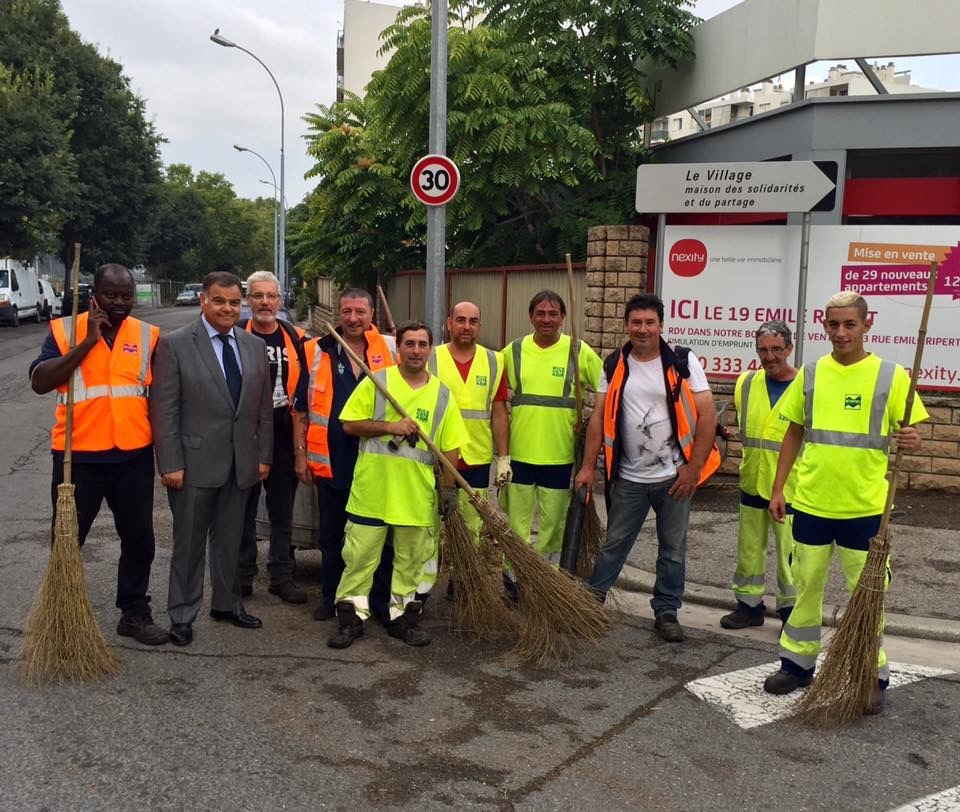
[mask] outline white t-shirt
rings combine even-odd
[[[677,464],[682,458],[680,448],[674,440],[666,396],[662,361],[659,356],[649,361],[638,361],[628,354],[628,372],[621,400],[621,455],[619,463],[619,476],[629,481],[641,483],[656,483],[671,479],[676,473]],[[690,374],[688,380],[691,391],[695,393],[710,389],[705,374],[695,354],[691,352],[688,357]],[[608,382],[604,374],[598,388],[599,394],[606,394]]]

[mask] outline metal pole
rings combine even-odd
[[[805,323],[805,309],[807,289],[809,245],[811,214],[805,211],[802,216],[800,265],[799,270],[798,300],[794,346],[795,364],[799,367],[803,361],[803,346]]]
[[[662,213],[658,215],[656,250],[655,257],[655,294],[662,298],[663,284],[663,276],[664,260],[666,253],[666,239],[665,235],[666,223],[666,214]]]
[[[447,0],[432,0],[432,26],[429,137],[429,153],[434,154],[446,154],[447,76],[448,15]],[[427,207],[427,235],[425,320],[430,326],[437,344],[442,341],[445,304],[445,228],[446,205]]]
[[[279,226],[278,277],[282,294],[286,292],[286,269],[285,224],[286,219],[285,202],[285,157],[284,153],[285,139],[285,110],[283,96],[276,78],[264,62],[254,53],[223,36],[219,34],[219,29],[215,29],[214,34],[209,37],[211,41],[224,47],[234,47],[255,59],[268,74],[273,82],[277,91],[280,102],[281,116],[280,167],[280,221]]]
[[[269,162],[259,153],[254,150],[234,144],[234,148],[239,152],[248,152],[259,158],[266,166],[273,180],[273,186],[275,194],[274,240],[274,273],[280,280],[279,271],[278,236],[277,227],[277,188],[276,176]],[[281,283],[281,290],[283,289]]]

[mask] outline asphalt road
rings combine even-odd
[[[728,635],[697,627],[693,610],[687,643],[669,646],[654,636],[649,609],[641,595],[625,595],[613,613],[614,627],[604,644],[583,649],[568,665],[535,668],[517,663],[506,643],[477,644],[463,639],[447,628],[449,606],[441,597],[430,604],[425,625],[435,638],[427,649],[408,649],[373,624],[352,648],[337,652],[324,645],[332,626],[311,621],[315,598],[307,606],[290,607],[267,595],[263,580],[246,606],[264,619],[264,629],[250,632],[212,623],[201,613],[192,647],[147,649],[115,635],[114,597],[117,545],[108,511],[103,511],[84,550],[91,598],[105,634],[123,662],[120,674],[96,684],[27,688],[19,681],[14,662],[27,612],[47,561],[50,510],[48,433],[54,397],[37,397],[29,388],[25,371],[43,339],[46,325],[0,329],[1,523],[0,562],[0,809],[71,809],[471,809],[889,810],[960,785],[960,681],[955,673],[940,674],[892,689],[887,713],[838,731],[811,730],[789,719],[738,724],[722,703],[701,700],[688,686],[694,681],[760,666],[763,674],[776,660],[773,629],[763,627],[764,634]],[[170,545],[170,515],[158,483],[155,514],[159,548],[152,581],[156,616],[163,619]],[[167,330],[197,316],[195,309],[145,312],[140,315]],[[308,550],[299,554],[299,579],[312,590],[318,585],[319,554]],[[958,668],[958,648],[915,651],[929,664]],[[730,702],[745,707],[762,700],[757,677]]]

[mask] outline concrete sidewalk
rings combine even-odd
[[[891,524],[891,535],[893,579],[886,597],[886,629],[888,633],[921,639],[960,642],[960,538],[955,530]],[[695,496],[688,535],[685,602],[716,608],[719,615],[734,609],[735,601],[731,587],[736,561],[738,518],[736,510],[738,492],[729,491],[730,511],[698,510]],[[652,593],[656,563],[655,513],[651,512],[629,557],[618,586],[626,590]],[[835,556],[825,596],[824,619],[825,625],[834,625],[836,613],[848,603],[842,572]],[[774,617],[776,582],[773,542],[770,538],[766,581],[768,597],[764,600],[769,614]],[[596,503],[601,520],[606,521],[603,495],[600,491]]]

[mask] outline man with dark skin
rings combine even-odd
[[[72,472],[78,516],[79,541],[82,546],[105,498],[111,510],[120,543],[116,605],[123,612],[116,632],[149,646],[167,643],[168,632],[153,622],[148,591],[150,571],[154,556],[153,505],[154,478],[152,441],[147,402],[152,376],[152,357],[159,335],[158,328],[129,316],[135,301],[135,283],[128,269],[118,264],[106,264],[97,270],[88,312],[77,317],[76,347],[68,349],[72,317],[51,322],[51,332],[30,369],[32,389],[40,395],[58,389],[58,402],[52,435],[53,457],[52,501],[56,510],[57,486],[63,481],[67,382],[74,376],[74,418],[72,436]]]

